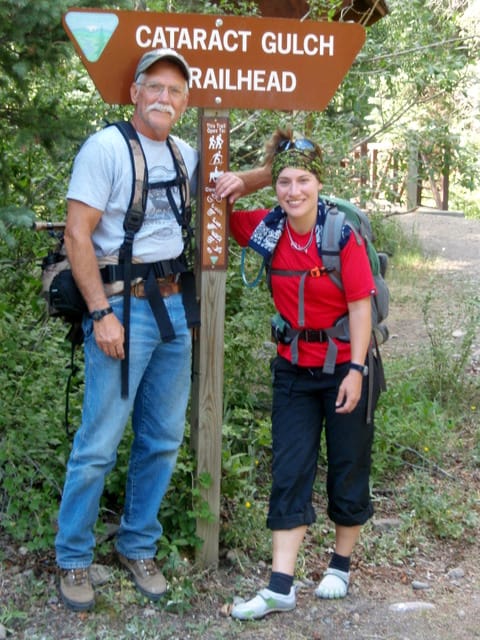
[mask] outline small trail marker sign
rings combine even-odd
[[[201,138],[202,160],[200,169],[202,175],[200,196],[202,216],[201,229],[201,270],[227,269],[228,229],[228,213],[226,200],[218,197],[215,192],[215,183],[217,178],[228,170],[229,152],[229,119],[225,116],[206,116],[201,119]]]

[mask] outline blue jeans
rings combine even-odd
[[[84,322],[85,342],[85,387],[81,425],[76,434],[67,467],[66,479],[58,519],[59,530],[55,541],[57,562],[62,569],[85,568],[92,564],[95,541],[93,531],[98,515],[105,478],[115,465],[118,447],[130,416],[134,435],[130,453],[124,509],[116,541],[117,551],[131,559],[153,558],[156,553],[156,544],[163,532],[158,517],[161,502],[170,482],[184,433],[186,409],[190,390],[191,336],[187,327],[181,293],[163,299],[177,336],[172,342],[163,343],[148,300],[131,297],[129,398],[121,399],[120,376],[120,361],[107,356],[97,347],[93,333],[93,321],[87,317]],[[122,322],[123,300],[120,295],[109,299],[116,315]]]

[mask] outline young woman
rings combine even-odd
[[[278,205],[273,210],[235,211],[230,220],[231,233],[241,246],[249,245],[270,261],[271,288],[275,306],[288,328],[279,330],[277,355],[272,364],[273,382],[272,426],[272,482],[267,525],[272,531],[272,569],[269,584],[250,600],[233,606],[231,616],[240,620],[261,618],[270,612],[292,610],[297,603],[293,581],[297,555],[308,526],[315,521],[312,494],[317,466],[321,432],[325,428],[328,464],[327,482],[328,516],[335,524],[335,551],[315,593],[318,598],[343,598],[347,593],[350,575],[350,557],[362,526],[373,514],[369,491],[369,478],[373,423],[367,423],[368,370],[365,363],[371,336],[371,296],[375,287],[365,247],[357,242],[348,226],[343,226],[340,244],[341,276],[344,289],[340,289],[323,270],[319,247],[326,206],[319,196],[322,185],[322,154],[317,144],[305,139],[295,139],[291,130],[278,130],[267,145],[266,166],[270,165]],[[344,315],[348,314],[350,342],[334,340],[336,355],[333,373],[325,373],[324,367],[330,342],[323,330],[330,328]]]

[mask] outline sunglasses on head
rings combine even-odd
[[[305,139],[300,139],[296,140],[284,140],[278,145],[277,149],[277,153],[281,153],[290,149],[294,149],[300,151],[315,151],[315,147],[314,143],[309,140]]]

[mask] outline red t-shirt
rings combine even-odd
[[[366,250],[364,244],[359,245],[352,232],[340,254],[343,291],[326,274],[318,277],[306,276],[304,292],[304,328],[313,329],[325,329],[333,326],[336,320],[348,312],[348,303],[369,297],[376,290]],[[273,255],[272,269],[305,271],[323,267],[315,241],[310,244],[307,252],[299,251],[291,247],[288,234],[283,232]],[[273,274],[271,280],[274,304],[279,313],[288,321],[293,328],[301,328],[298,321],[298,300],[300,275],[286,276]],[[246,246],[253,232],[268,211],[263,209],[248,211],[234,211],[230,218],[230,232],[241,246]],[[307,342],[300,340],[298,344],[298,365],[305,367],[318,367],[323,366],[328,345],[326,342]],[[335,340],[338,347],[337,363],[341,363],[350,361],[350,343]],[[291,234],[295,242],[302,246],[306,244],[310,234],[300,235],[290,228]],[[290,346],[278,343],[278,354],[291,361]]]

